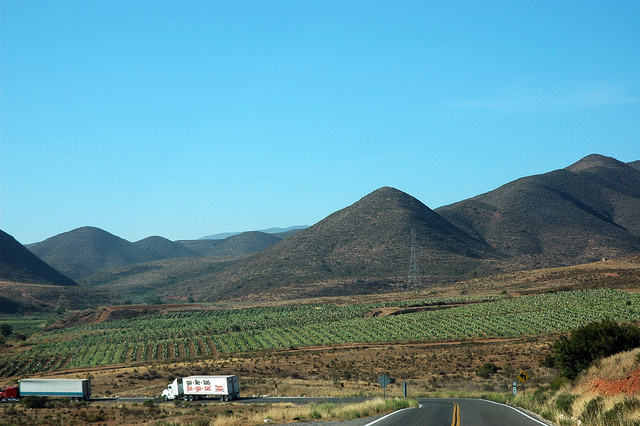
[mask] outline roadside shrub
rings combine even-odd
[[[591,400],[585,405],[581,415],[581,419],[584,423],[589,424],[595,423],[602,413],[603,407],[603,398],[600,396]]]
[[[21,401],[26,408],[44,408],[46,404],[46,397],[36,396],[31,395],[23,398]]]
[[[556,363],[562,375],[573,380],[583,371],[587,369],[594,361],[623,351],[627,351],[640,346],[640,329],[630,324],[619,324],[611,320],[598,321],[573,330],[568,338],[563,336],[553,344]]]
[[[20,413],[15,407],[13,404],[9,404],[4,410],[4,414],[7,416],[12,416],[20,414]]]
[[[569,416],[573,416],[572,409],[573,404],[577,398],[577,395],[566,394],[562,394],[557,397],[556,402],[556,407],[560,410],[565,414]]]
[[[105,412],[102,409],[98,412],[94,412],[90,413],[82,412],[80,414],[80,418],[82,418],[85,422],[90,423],[101,422],[109,420]]]
[[[69,399],[65,398],[55,398],[53,399],[48,399],[45,403],[45,408],[55,409],[71,407],[72,403]]]
[[[414,404],[411,400],[404,399],[394,398],[392,399],[385,399],[384,402],[385,407],[392,410],[398,410],[411,407],[415,405]]]
[[[638,410],[639,407],[640,409],[640,401],[636,398],[625,398],[622,403],[625,409],[632,411]]]
[[[556,361],[555,357],[551,354],[547,354],[544,359],[540,362],[540,366],[550,368],[555,368],[556,366]]]
[[[493,374],[497,373],[498,369],[498,368],[495,364],[491,363],[484,363],[486,364],[482,365],[476,373],[479,377],[486,379],[490,378]]]
[[[603,422],[608,425],[611,424],[620,424],[625,415],[626,410],[624,405],[625,404],[621,402],[616,404],[611,408],[603,413],[602,418]]]
[[[543,386],[539,387],[541,388],[536,389],[533,395],[533,401],[534,403],[542,405],[550,396],[549,387]]]
[[[562,376],[558,376],[550,382],[550,389],[552,393],[555,393],[568,383],[568,379],[566,377]]]

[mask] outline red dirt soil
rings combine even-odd
[[[620,393],[631,394],[636,394],[640,392],[640,368],[631,373],[630,375],[623,379],[615,380],[596,379],[593,384],[594,389],[603,394],[608,396],[622,394]]]

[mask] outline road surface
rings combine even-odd
[[[470,399],[419,399],[419,408],[401,410],[370,423],[371,426],[425,425],[430,426],[523,426],[546,426],[550,424],[536,419],[514,408],[484,400]]]
[[[418,398],[419,408],[401,410],[368,422],[364,419],[344,422],[322,422],[323,426],[331,425],[358,426],[368,425],[373,426],[411,426],[415,425],[438,426],[548,426],[554,423],[541,421],[512,407],[478,399],[431,398],[427,399]],[[232,402],[249,404],[254,403],[279,403],[286,402],[303,405],[313,402],[318,403],[332,402],[338,404],[362,402],[368,398],[352,397],[339,398],[335,397],[248,397]],[[106,402],[110,401],[143,402],[149,398],[106,398],[93,400]],[[194,401],[194,403],[222,403],[217,399]],[[308,422],[307,426],[315,426],[315,422]]]

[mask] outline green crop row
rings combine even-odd
[[[102,365],[127,364],[205,357],[209,358],[224,354],[310,346],[354,343],[438,341],[542,334],[563,331],[606,318],[622,321],[640,321],[640,296],[615,290],[602,289],[530,296],[509,299],[501,298],[477,300],[483,302],[448,308],[381,317],[364,317],[365,313],[377,307],[434,305],[433,301],[421,301],[408,303],[342,306],[324,305],[250,309],[227,311],[190,311],[153,315],[44,333],[29,340],[30,347],[23,352],[3,357],[0,363],[0,376],[10,376],[62,369]]]

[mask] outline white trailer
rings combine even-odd
[[[41,396],[68,397],[74,400],[86,400],[90,398],[91,394],[91,383],[90,379],[23,379],[19,381],[19,395],[21,398],[27,396]]]
[[[206,398],[220,398],[221,401],[227,401],[239,398],[239,380],[237,375],[220,375],[218,376],[192,376],[175,379],[162,393],[162,399],[167,400],[182,399],[191,401]]]

